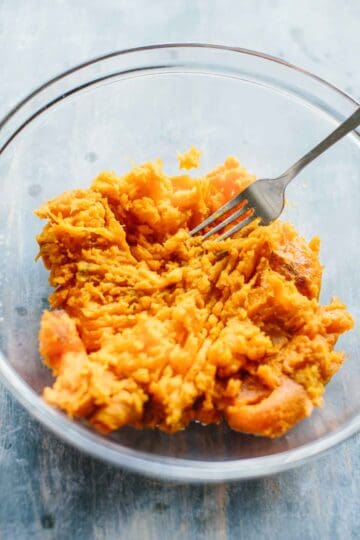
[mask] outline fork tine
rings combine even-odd
[[[217,210],[211,215],[197,226],[189,232],[189,236],[193,236],[199,232],[219,218],[239,204],[245,198],[240,194],[235,197],[229,201]]]
[[[226,239],[231,236],[256,219],[256,215],[254,210],[246,219],[237,224],[233,227],[224,233],[220,236],[216,238],[216,241],[221,241]]]
[[[243,206],[238,210],[229,216],[224,220],[220,223],[211,229],[205,234],[204,233],[203,238],[204,240],[211,236],[231,223],[249,210],[248,203]]]

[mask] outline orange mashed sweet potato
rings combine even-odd
[[[187,169],[196,168],[200,165],[199,164],[201,156],[201,151],[194,147],[191,147],[188,151],[183,154],[178,153],[177,156],[179,164],[179,168],[182,169]]]
[[[327,306],[318,303],[322,270],[318,257],[319,238],[307,243],[290,224],[278,221],[265,228],[254,223],[235,237],[219,242],[189,236],[188,231],[255,179],[234,158],[229,156],[225,163],[203,177],[166,176],[160,160],[135,167],[123,177],[111,172],[101,172],[88,189],[79,189],[61,194],[39,208],[35,214],[48,221],[37,239],[40,247],[39,255],[50,272],[50,283],[55,289],[49,298],[53,310],[43,312],[39,337],[41,355],[55,376],[54,385],[44,389],[44,399],[73,417],[82,417],[105,434],[126,425],[177,432],[194,420],[206,424],[224,421],[235,430],[270,437],[280,436],[322,404],[323,388],[344,361],[344,353],[333,351],[338,336],[352,327],[353,322],[343,303],[335,298]]]

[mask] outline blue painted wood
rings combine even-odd
[[[345,539],[359,538],[360,436],[356,437],[309,464],[292,471],[264,479],[240,483],[203,486],[159,482],[117,469],[86,456],[59,441],[36,422],[2,388],[0,407],[0,538],[18,540],[29,538],[67,540],[114,539],[118,540],[177,539],[205,540],[246,539]]]
[[[202,486],[171,484],[146,479],[96,461],[63,444],[31,418],[0,385],[0,540],[44,539],[75,540],[107,539],[116,540],[178,539],[207,540],[260,539],[299,540],[339,539],[343,540],[360,538],[359,518],[360,474],[360,437],[356,436],[315,461],[298,469],[269,478],[241,483]],[[0,118],[20,98],[32,88],[58,72],[85,59],[116,49],[158,42],[191,41],[216,42],[252,48],[283,57],[323,76],[360,98],[360,75],[356,62],[360,52],[360,4],[358,0],[306,0],[294,3],[283,0],[170,0],[101,0],[57,0],[45,1],[0,0]]]

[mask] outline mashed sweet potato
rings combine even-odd
[[[225,420],[235,430],[271,437],[280,436],[321,404],[325,385],[342,364],[345,355],[333,350],[338,336],[352,327],[353,322],[344,305],[335,298],[327,306],[318,303],[322,269],[318,259],[319,239],[307,243],[290,224],[278,221],[267,227],[252,225],[235,238],[220,242],[190,237],[187,232],[236,193],[248,186],[255,179],[231,156],[218,168],[201,178],[186,176],[167,177],[159,160],[133,168],[125,177],[102,171],[89,188],[63,193],[38,209],[36,215],[48,221],[37,239],[40,247],[39,255],[50,272],[50,283],[56,289],[49,298],[54,311],[44,311],[40,332],[40,353],[56,378],[52,387],[44,390],[44,399],[73,417],[83,417],[104,433],[126,426],[158,428],[170,432],[181,430],[194,420],[207,424]]]
[[[200,160],[201,156],[201,151],[199,150],[195,147],[191,147],[188,151],[183,154],[178,153],[177,156],[179,164],[179,168],[182,169],[186,169],[188,170],[193,168],[197,168],[199,165]]]

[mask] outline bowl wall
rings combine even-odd
[[[326,83],[286,64],[247,51],[191,46],[170,46],[121,53],[86,65],[49,84],[22,105],[0,128],[0,182],[1,190],[0,213],[0,342],[3,356],[0,360],[0,370],[10,388],[29,410],[63,438],[99,457],[153,475],[194,480],[234,479],[270,473],[300,462],[343,439],[359,426],[360,402],[358,383],[360,376],[360,339],[357,327],[340,340],[338,346],[347,352],[349,359],[327,388],[324,407],[285,436],[275,441],[238,434],[222,426],[203,427],[196,425],[173,436],[155,432],[124,429],[106,439],[49,408],[39,397],[43,387],[51,381],[50,373],[40,362],[37,343],[39,320],[50,290],[42,263],[34,261],[37,251],[35,238],[43,225],[31,214],[44,200],[68,189],[87,186],[99,170],[110,169],[122,174],[135,164],[158,157],[163,159],[166,171],[174,175],[177,169],[176,153],[194,144],[203,151],[200,172],[208,171],[232,153],[257,177],[277,176],[357,108],[355,102]],[[319,234],[322,240],[321,261],[325,265],[322,300],[327,303],[333,294],[344,300],[356,320],[360,316],[360,273],[357,268],[360,256],[360,139],[355,133],[348,136],[302,173],[289,188],[284,219],[291,221],[307,239]]]

